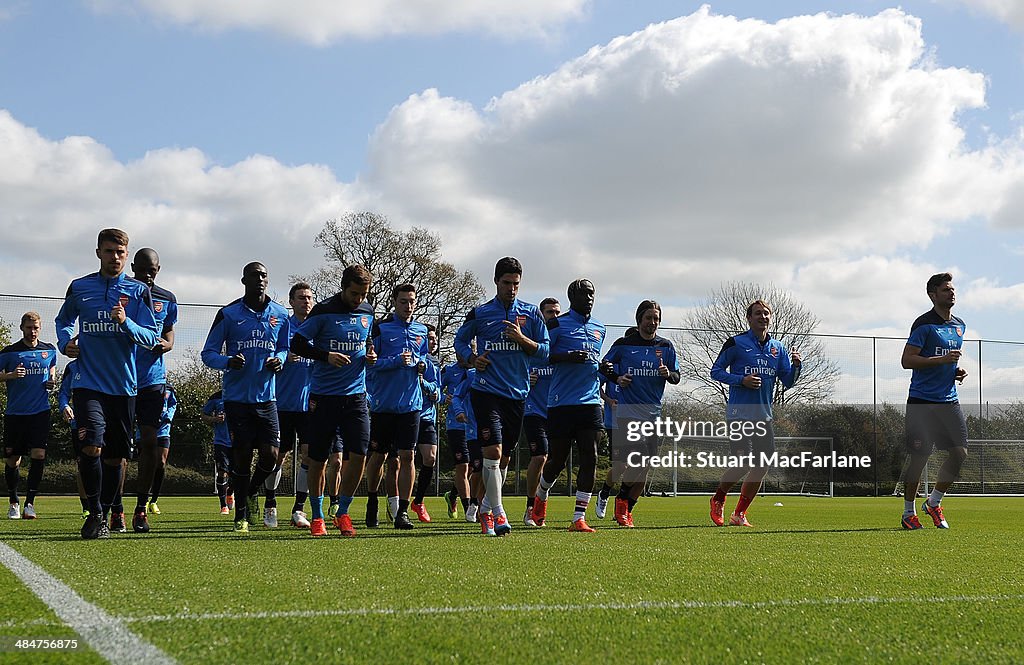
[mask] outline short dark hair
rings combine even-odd
[[[105,242],[112,242],[127,247],[129,244],[129,236],[125,231],[115,228],[108,228],[100,231],[97,240],[97,249]]]
[[[393,299],[397,298],[399,293],[407,292],[416,293],[416,288],[413,284],[409,283],[403,283],[395,286],[392,292],[392,297]]]
[[[517,274],[521,276],[523,271],[522,266],[518,259],[511,257],[503,257],[495,264],[494,278],[494,282],[497,283],[500,277],[505,274]]]
[[[952,282],[953,278],[952,273],[947,272],[932,275],[928,280],[926,286],[926,293],[936,293],[940,285],[948,282]]]
[[[307,283],[303,281],[299,281],[292,285],[289,290],[288,296],[289,300],[293,298],[296,291],[301,290],[308,290],[312,291],[312,287]]]
[[[427,328],[428,332],[437,332],[436,326],[430,323],[424,323],[425,327]]]
[[[538,309],[542,309],[548,305],[560,305],[559,301],[553,297],[548,297],[539,302]]]
[[[638,334],[638,329],[636,326],[632,326],[628,328],[627,328],[624,334],[624,338],[635,334]]]
[[[372,274],[362,264],[354,264],[345,268],[342,277],[342,288],[345,289],[351,284],[355,283],[361,286],[372,284],[373,278]]]
[[[21,322],[20,326],[24,326],[28,322],[41,322],[41,315],[34,311],[30,311],[23,314],[21,318]]]
[[[746,311],[746,316],[749,317],[752,315],[753,310],[755,306],[760,305],[770,313],[772,312],[772,309],[768,303],[762,299],[757,299],[749,304]]]

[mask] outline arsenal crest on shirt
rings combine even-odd
[[[770,353],[773,357],[777,357],[779,353],[778,348],[774,346],[770,347]]]
[[[48,352],[46,351],[42,351],[41,354],[41,358],[44,359],[44,360],[48,358]]]
[[[121,307],[127,307],[127,306],[129,302],[129,297],[126,295],[121,295],[119,298],[119,303]]]
[[[269,317],[269,323],[272,328],[276,328],[278,324],[279,320],[276,316],[273,315]]]
[[[369,317],[365,316],[361,316],[360,319],[361,326],[364,328],[368,328],[369,326]]]
[[[524,315],[518,315],[514,318],[516,318],[516,324],[521,327],[527,323],[528,317]]]
[[[155,300],[153,304],[154,304],[154,312],[160,314],[163,310],[163,305],[164,305],[163,301]]]

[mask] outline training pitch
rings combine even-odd
[[[523,497],[512,497],[506,504],[515,531],[507,538],[483,538],[477,525],[448,519],[441,499],[426,500],[435,522],[407,532],[362,527],[365,499],[352,504],[358,537],[344,540],[332,526],[327,537],[313,540],[305,529],[255,527],[247,537],[232,534],[230,517],[218,515],[216,498],[163,498],[150,535],[112,534],[108,541],[81,541],[78,499],[40,497],[40,520],[0,522],[0,663],[398,663],[585,663],[1024,662],[1024,536],[1024,502],[1019,498],[947,498],[944,503],[951,530],[936,530],[922,513],[923,531],[900,530],[901,498],[846,499],[759,496],[748,515],[756,528],[712,527],[707,514],[707,497],[647,498],[634,511],[637,528],[629,530],[587,515],[597,534],[567,533],[570,499],[552,499],[547,527],[527,530],[521,523]],[[40,640],[33,651],[17,651],[16,639],[77,640],[77,651],[47,651]],[[282,520],[291,500],[281,498]]]

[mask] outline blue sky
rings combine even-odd
[[[598,286],[597,314],[610,323],[628,323],[637,300],[652,296],[666,304],[665,324],[676,324],[687,308],[724,280],[773,281],[807,303],[822,320],[822,332],[904,334],[912,318],[929,307],[922,285],[932,271],[953,269],[962,295],[958,310],[976,336],[1019,340],[1024,302],[1024,137],[1024,12],[1007,0],[925,0],[894,5],[882,2],[679,2],[556,1],[371,3],[289,2],[256,1],[241,3],[158,0],[45,3],[0,0],[0,172],[3,291],[60,295],[71,277],[96,269],[91,249],[97,229],[111,224],[129,230],[134,246],[153,245],[163,257],[162,283],[186,302],[225,302],[239,295],[239,267],[252,258],[267,262],[277,292],[287,290],[287,275],[312,271],[322,260],[311,240],[325,219],[357,208],[382,211],[400,225],[424,225],[443,235],[449,259],[487,279],[495,258],[512,252],[524,261],[526,299],[562,294],[569,280],[588,275]],[[39,225],[52,231],[46,241],[18,231]]]

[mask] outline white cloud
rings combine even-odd
[[[403,34],[432,35],[454,32],[481,32],[507,37],[543,37],[565,22],[581,18],[588,0],[519,0],[512,2],[500,0],[375,0],[368,2],[356,0],[293,0],[289,2],[270,0],[138,0],[127,3],[110,0],[91,0],[90,4],[98,11],[122,11],[129,9],[150,14],[161,20],[211,31],[238,29],[265,31],[320,45],[348,38],[369,39]]]
[[[546,251],[559,257],[540,277],[564,281],[597,265],[616,269],[638,291],[671,288],[693,296],[691,287],[754,275],[778,281],[799,264],[865,253],[919,249],[969,216],[991,216],[1007,205],[1004,193],[1022,178],[1020,141],[1015,139],[972,153],[964,144],[959,114],[984,106],[984,75],[962,69],[935,67],[928,61],[919,20],[893,9],[873,17],[816,15],[770,22],[713,15],[707,9],[621,37],[495,99],[483,110],[428,89],[397,106],[372,137],[365,183],[377,191],[395,216],[442,228],[454,254],[487,275],[489,254],[480,251],[482,238],[500,238],[501,253]]]
[[[189,301],[222,303],[240,295],[239,272],[246,261],[261,260],[269,267],[275,288],[286,289],[288,274],[308,272],[322,262],[311,241],[326,219],[346,209],[358,207],[352,187],[338,182],[327,167],[311,165],[288,167],[266,156],[254,156],[228,167],[213,164],[197,149],[152,151],[136,162],[120,163],[107,148],[87,137],[71,137],[51,142],[4,111],[0,111],[0,141],[6,158],[0,162],[0,197],[5,201],[0,219],[6,241],[0,246],[0,279],[14,291],[51,295],[63,294],[70,279],[99,268],[93,251],[97,230],[111,226],[128,230],[134,248],[150,245],[159,249],[164,269],[160,282]]]
[[[990,15],[1007,24],[1017,30],[1024,30],[1024,5],[1018,0],[939,0],[947,4],[959,4],[965,6],[974,11]]]

